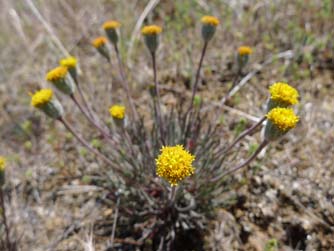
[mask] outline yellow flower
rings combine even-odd
[[[156,160],[156,165],[157,167],[156,172],[158,176],[163,178],[167,180],[172,186],[178,185],[178,183],[194,173],[194,168],[191,163],[194,161],[195,157],[185,150],[182,145],[178,145],[174,146],[162,146],[161,153]]]
[[[124,119],[125,115],[125,107],[121,105],[114,105],[110,107],[109,111],[112,117],[116,119],[120,119],[120,120]]]
[[[293,105],[298,103],[298,100],[299,94],[297,90],[288,84],[286,83],[281,82],[277,82],[270,86],[269,91],[271,95],[271,99],[277,102],[282,103],[285,105]]]
[[[105,22],[102,27],[103,27],[104,30],[113,29],[115,29],[121,26],[121,24],[117,21],[112,20]]]
[[[299,120],[299,117],[295,115],[294,111],[290,108],[286,108],[276,107],[269,111],[266,116],[268,120],[270,120],[280,131],[285,132],[295,127]]]
[[[96,48],[98,48],[106,44],[107,42],[107,38],[102,36],[100,37],[98,37],[92,41],[92,45]]]
[[[62,79],[64,79],[67,73],[68,73],[68,69],[66,67],[62,66],[59,66],[55,68],[47,73],[46,78],[46,80],[51,81],[51,82],[56,81]]]
[[[144,26],[141,31],[142,34],[145,35],[156,35],[161,33],[162,32],[162,28],[160,26],[154,25],[150,25],[148,26]]]
[[[60,60],[59,64],[64,67],[69,68],[75,68],[77,64],[77,59],[75,57],[69,56],[71,57],[64,58]]]
[[[35,107],[39,108],[44,105],[48,103],[52,99],[53,95],[53,91],[50,89],[42,89],[33,94],[33,95],[31,99],[31,105]]]
[[[252,54],[252,49],[250,47],[246,46],[241,46],[238,48],[238,52],[240,56],[248,55]]]
[[[204,16],[201,18],[201,22],[206,25],[209,25],[216,26],[220,23],[219,22],[218,18],[217,18],[213,16]]]
[[[3,172],[5,168],[6,164],[6,159],[4,157],[0,156],[0,171],[2,171]]]

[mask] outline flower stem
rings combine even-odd
[[[170,196],[169,200],[170,206],[173,206],[175,202],[176,194],[177,187],[176,186],[172,186],[171,189]]]
[[[156,98],[154,103],[156,107],[157,114],[158,126],[160,130],[161,141],[164,143],[164,133],[162,117],[161,112],[161,105],[160,96],[159,87],[157,79],[157,72],[156,61],[156,57],[155,52],[151,52],[152,62],[153,71],[154,77],[154,81]]]
[[[200,59],[197,70],[195,78],[195,81],[192,87],[192,92],[191,101],[188,109],[185,114],[184,118],[183,130],[185,130],[186,131],[184,141],[186,141],[187,135],[188,126],[192,125],[193,121],[192,118],[192,114],[189,115],[189,114],[192,110],[195,96],[197,91],[198,84],[200,76],[200,73],[202,66],[205,54],[207,49],[208,43],[208,41],[205,41],[203,46],[201,54]]]
[[[139,189],[138,184],[134,182],[133,178],[126,176],[120,166],[118,166],[115,162],[108,158],[104,155],[91,146],[88,142],[79,135],[66,120],[62,117],[58,118],[58,119],[71,134],[86,148],[92,153],[103,160],[106,163],[119,175],[121,176],[127,185],[132,186]],[[150,182],[151,182],[155,184],[159,187],[163,188],[161,184],[155,181],[153,177],[152,177],[150,178]],[[104,175],[108,175],[107,173]]]
[[[85,147],[91,152],[95,155],[100,158],[115,169],[119,174],[123,174],[122,173],[118,166],[114,164],[114,162],[105,156],[94,148],[74,130],[68,122],[62,117],[58,118],[58,119],[73,136]]]
[[[192,89],[192,93],[190,106],[187,112],[187,113],[192,109],[194,100],[197,90],[199,80],[200,76],[200,72],[202,67],[204,57],[207,49],[208,43],[208,41],[205,41],[203,46],[199,63],[198,68],[196,74],[195,81]]]
[[[92,110],[88,104],[86,97],[85,97],[81,87],[79,84],[77,79],[75,79],[75,82],[80,96],[86,109],[87,109],[87,111],[91,118],[94,119],[93,111]]]
[[[112,143],[116,143],[111,135],[107,132],[99,125],[90,117],[77,99],[72,93],[70,96],[73,101],[77,106],[79,109],[87,119],[87,120],[95,126],[100,132],[104,137],[112,141]]]
[[[229,147],[225,150],[224,151],[225,154],[231,150],[238,142],[246,136],[250,134],[251,133],[266,120],[266,118],[264,115],[260,120],[251,127],[240,134]]]
[[[262,150],[263,149],[268,145],[270,141],[266,140],[263,140],[263,141],[259,146],[255,152],[245,161],[237,166],[224,172],[216,177],[210,180],[210,182],[215,182],[219,180],[225,176],[235,172],[246,166],[252,162]]]
[[[124,84],[124,88],[126,92],[127,98],[129,102],[132,112],[132,113],[135,118],[136,119],[140,118],[139,117],[138,113],[134,105],[133,99],[132,98],[130,92],[129,84],[125,76],[124,66],[123,65],[120,55],[118,47],[116,43],[114,43],[114,48],[116,55],[118,63],[120,74],[122,80]]]

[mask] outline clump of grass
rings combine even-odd
[[[122,104],[109,104],[112,126],[101,119],[99,115],[91,109],[92,105],[86,101],[76,70],[77,59],[73,57],[60,61],[61,65],[48,73],[46,79],[63,94],[69,97],[94,128],[100,133],[102,141],[97,148],[77,132],[76,128],[66,120],[64,110],[51,89],[40,90],[33,94],[31,104],[62,124],[90,152],[105,162],[101,164],[99,174],[85,180],[106,190],[114,202],[115,207],[110,246],[130,250],[149,248],[153,250],[184,250],[189,247],[193,250],[201,250],[203,233],[206,231],[207,219],[214,217],[215,209],[221,205],[217,197],[226,190],[231,174],[249,165],[264,148],[296,126],[298,119],[290,106],[298,102],[298,92],[287,84],[274,84],[271,90],[267,110],[258,123],[240,133],[233,143],[228,144],[221,139],[221,125],[211,122],[211,117],[202,110],[203,102],[196,96],[202,65],[207,51],[219,25],[219,20],[212,16],[205,16],[201,19],[202,25],[202,38],[203,44],[192,90],[190,101],[180,101],[178,105],[167,111],[163,111],[157,67],[157,56],[162,28],[156,25],[143,26],[142,33],[152,62],[153,84],[150,90],[152,106],[145,109],[153,121],[152,127],[146,125],[143,114],[139,114],[136,104],[130,93],[130,86],[118,48],[120,23],[114,20],[106,22],[103,26],[107,37],[99,37],[91,43],[109,64],[113,59],[108,42],[108,38],[114,52],[127,101]],[[239,151],[232,152],[236,144],[263,124],[267,120],[264,138],[244,161],[240,160]],[[241,47],[238,52],[239,74],[247,62],[252,50],[248,47]],[[239,156],[232,161],[230,155]],[[199,236],[195,238],[187,238],[187,235]]]

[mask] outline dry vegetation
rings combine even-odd
[[[8,157],[9,165],[6,189],[9,220],[20,250],[107,250],[115,207],[106,192],[90,184],[88,175],[98,172],[98,162],[92,159],[88,162],[83,149],[61,126],[30,108],[28,93],[46,85],[45,73],[56,65],[66,50],[79,59],[84,90],[104,119],[108,119],[108,108],[111,101],[116,103],[126,99],[115,66],[111,69],[90,45],[91,39],[102,33],[100,24],[111,18],[121,21],[121,54],[126,63],[132,85],[132,92],[141,114],[145,115],[149,98],[148,83],[152,80],[149,58],[140,37],[141,23],[137,23],[147,3],[158,2],[157,6],[148,12],[144,22],[154,22],[165,27],[158,55],[159,80],[162,87],[162,99],[165,110],[173,106],[179,97],[190,97],[189,85],[196,68],[201,46],[199,18],[204,14],[212,14],[220,19],[221,23],[211,44],[203,67],[199,93],[203,100],[203,111],[209,115],[208,123],[222,122],[222,137],[229,143],[242,128],[248,127],[263,114],[268,86],[277,81],[288,81],[300,91],[301,101],[297,108],[302,120],[295,130],[270,146],[244,171],[234,175],[234,181],[222,196],[224,206],[216,210],[218,216],[210,222],[205,240],[204,250],[253,250],[257,251],[296,250],[334,250],[334,163],[334,89],[334,3],[329,0],[225,1],[221,0],[205,1],[196,0],[178,1],[90,1],[86,0],[60,1],[0,0],[0,106],[0,154]],[[254,48],[246,73],[253,72],[249,81],[224,105],[219,104],[233,81],[236,48],[245,44]],[[66,118],[77,128],[88,135],[97,136],[72,104],[60,96],[67,112]],[[252,152],[260,137],[258,133],[247,137],[239,147],[240,152]],[[32,3],[43,17],[42,21],[32,7]],[[100,142],[97,137],[92,143],[99,147]]]

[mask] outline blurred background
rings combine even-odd
[[[148,54],[140,36],[140,29],[145,24],[154,23],[164,27],[157,58],[164,111],[174,106],[181,94],[190,98],[189,88],[199,59],[201,44],[199,19],[204,15],[214,15],[220,19],[220,24],[209,48],[204,63],[199,90],[205,109],[212,121],[219,121],[226,127],[225,140],[230,141],[241,131],[263,115],[269,84],[284,80],[299,90],[301,99],[297,109],[301,119],[297,129],[273,145],[244,172],[237,175],[239,181],[227,196],[226,206],[217,210],[218,217],[210,223],[206,239],[206,250],[334,250],[334,182],[334,98],[334,4],[332,0],[225,1],[221,0],[148,1],[76,0],[65,1],[57,0],[0,0],[0,154],[8,158],[8,181],[10,193],[9,218],[16,230],[22,250],[105,250],[105,237],[98,226],[113,213],[111,209],[98,204],[94,198],[97,191],[86,185],[85,170],[97,170],[98,166],[92,162],[87,165],[83,150],[62,127],[31,108],[29,93],[46,86],[45,74],[57,65],[59,60],[68,54],[78,57],[82,87],[100,115],[108,120],[108,107],[112,103],[125,101],[116,67],[110,67],[91,45],[93,38],[104,34],[101,26],[105,20],[114,19],[121,22],[121,55],[126,65],[135,100],[141,114],[145,116],[149,98],[148,86],[152,78]],[[245,71],[250,77],[246,84],[222,106],[221,101],[231,86],[235,72],[237,48],[244,44],[254,49]],[[94,135],[90,127],[69,101],[58,95],[65,107],[67,119],[82,132]],[[240,151],[253,152],[259,135],[248,136]],[[99,140],[92,141],[98,148]]]

